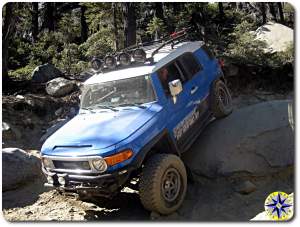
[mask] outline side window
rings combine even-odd
[[[178,60],[182,69],[183,69],[184,73],[188,79],[191,79],[197,73],[203,69],[202,65],[200,64],[192,53],[185,53],[185,54],[181,56]]]
[[[185,80],[185,78],[182,78],[182,75],[176,63],[174,62],[158,70],[158,75],[164,90],[166,94],[170,94],[168,85],[169,83],[170,82],[177,79],[180,79],[183,84]]]

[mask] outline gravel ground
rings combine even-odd
[[[237,192],[235,186],[237,182],[242,182],[246,179],[231,179],[227,178],[211,179],[200,177],[193,183],[189,183],[187,195],[181,208],[173,214],[168,216],[161,216],[157,214],[146,211],[142,206],[139,200],[139,196],[136,191],[126,188],[112,200],[105,199],[101,199],[90,202],[83,202],[72,197],[62,195],[54,190],[45,191],[40,181],[27,186],[21,190],[7,192],[3,194],[3,213],[6,220],[11,221],[116,221],[131,221],[135,220],[146,221],[154,220],[173,221],[247,221],[254,217],[264,209],[264,202],[268,194],[279,189],[287,193],[293,193],[294,184],[293,169],[289,169],[276,176],[271,176],[267,178],[252,178],[251,181],[256,185],[256,191],[246,195]],[[35,191],[35,194],[30,193]]]

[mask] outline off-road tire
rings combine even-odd
[[[187,175],[185,167],[183,163],[179,157],[175,155],[171,154],[153,154],[146,162],[142,170],[140,178],[139,191],[140,199],[143,205],[147,210],[156,212],[164,215],[169,214],[175,211],[179,208],[183,201],[186,193],[187,185]],[[179,179],[174,185],[178,185],[176,192],[172,201],[166,199],[166,194],[164,194],[166,185],[170,183],[165,180],[166,178],[170,177],[170,173],[174,171],[175,176]],[[175,175],[177,171],[178,175]]]
[[[215,117],[218,118],[222,118],[227,116],[231,113],[233,109],[232,104],[232,100],[229,89],[228,88],[224,82],[220,80],[219,80],[215,82],[212,91],[211,101],[212,103],[212,111]]]

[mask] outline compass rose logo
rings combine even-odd
[[[265,209],[268,216],[273,220],[289,220],[293,215],[293,197],[283,192],[274,192],[269,195],[265,201]]]

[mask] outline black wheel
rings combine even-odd
[[[180,158],[175,155],[171,154],[155,154],[146,162],[141,174],[139,188],[139,192],[141,201],[143,205],[147,210],[154,211],[161,214],[169,214],[175,211],[179,208],[183,201],[186,193],[187,183],[187,176],[185,167],[183,163]]]
[[[232,112],[233,109],[232,104],[232,99],[229,90],[224,82],[220,80],[218,80],[214,85],[212,92],[212,111],[216,118],[220,118],[224,117],[228,115]]]

